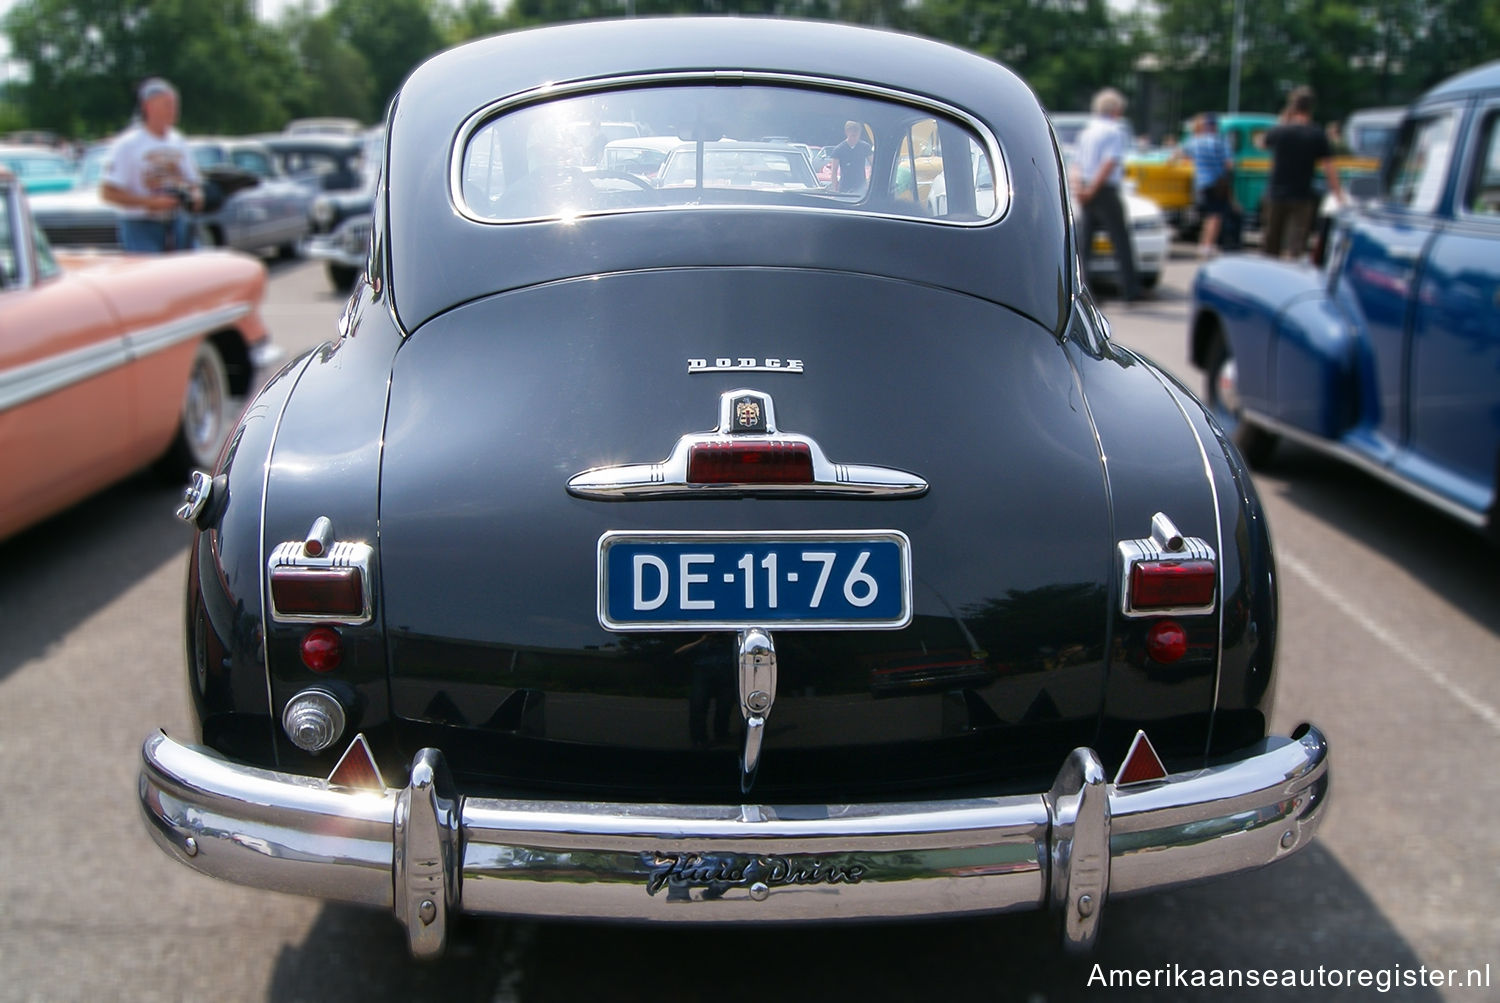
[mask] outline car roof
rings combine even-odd
[[[664,153],[671,152],[686,142],[677,136],[644,136],[612,140],[606,144],[605,149],[649,149]]]
[[[365,132],[338,135],[327,133],[270,134],[257,137],[258,141],[274,151],[304,151],[311,152],[322,151],[338,153],[356,152],[362,149],[366,141]]]
[[[378,231],[389,256],[388,283],[397,315],[408,332],[458,304],[483,296],[555,280],[640,267],[830,267],[905,279],[993,300],[1059,331],[1066,317],[1072,283],[1061,172],[1048,123],[1030,87],[1008,69],[978,54],[917,36],[826,21],[713,16],[576,22],[497,35],[441,52],[413,71],[392,103]],[[684,226],[682,212],[626,212],[590,218],[588,242],[549,223],[479,223],[452,212],[450,181],[459,132],[499,103],[659,77],[719,84],[728,69],[739,81],[765,79],[891,99],[910,94],[915,109],[936,101],[985,125],[1000,141],[1000,150],[1010,165],[1011,212],[995,223],[967,228],[915,223],[850,212],[783,213],[761,209],[715,209],[714,225]],[[454,267],[454,263],[491,260],[503,241],[506,269]],[[891,241],[892,226],[903,228],[900,241]],[[842,248],[836,263],[828,247]]]
[[[1500,90],[1500,60],[1495,60],[1455,75],[1440,83],[1426,93],[1419,99],[1419,103],[1451,99],[1472,93]]]

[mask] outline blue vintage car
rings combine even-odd
[[[1223,258],[1202,268],[1194,282],[1190,319],[1190,358],[1207,373],[1207,398],[1251,464],[1265,463],[1282,435],[1356,465],[1475,527],[1495,532],[1497,467],[1500,463],[1500,131],[1500,64],[1499,60],[1454,77],[1427,93],[1409,109],[1383,165],[1376,197],[1345,212],[1336,223],[1322,264],[1315,267],[1246,256]]]

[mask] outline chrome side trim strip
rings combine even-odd
[[[1213,500],[1215,520],[1215,539],[1219,554],[1226,553],[1222,502],[1209,458],[1206,443],[1186,411],[1186,406],[1179,393],[1175,393],[1163,375],[1158,372],[1158,379],[1168,391],[1197,443],[1203,463],[1204,472]],[[1204,745],[1207,752],[1219,709],[1223,676],[1223,664],[1225,621],[1224,602],[1219,602],[1216,628],[1213,699],[1209,729],[1210,741]],[[1223,598],[1227,593],[1222,561],[1216,560],[1216,595]],[[1275,591],[1273,580],[1273,595],[1279,594]]]
[[[267,553],[267,504],[269,497],[269,484],[281,424],[296,386],[306,369],[310,365],[315,353],[309,352],[302,359],[292,385],[277,411],[263,466],[261,492],[259,503],[259,532],[261,567],[265,567],[270,559]],[[273,721],[279,716],[275,707],[272,669],[269,654],[269,630],[260,629],[261,664],[265,667],[265,679],[268,713]],[[271,606],[269,576],[263,573],[260,577],[260,611],[263,629],[265,620],[269,618]],[[279,744],[275,742],[273,733],[273,749],[279,766]],[[249,417],[248,411],[241,421]]]
[[[77,349],[0,372],[0,410],[11,408],[92,378],[151,354],[225,327],[250,313],[250,304],[238,304],[193,314],[165,324],[128,333],[97,344]]]
[[[1367,456],[1340,443],[1324,439],[1251,409],[1244,409],[1241,418],[1269,431],[1358,468],[1367,473],[1472,527],[1482,529],[1488,525],[1489,520],[1485,512],[1477,512],[1410,480]]]

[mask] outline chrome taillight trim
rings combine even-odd
[[[1154,607],[1147,609],[1137,609],[1132,605],[1131,586],[1132,572],[1136,566],[1146,562],[1168,560],[1190,560],[1212,562],[1216,569],[1216,598],[1218,593],[1217,578],[1217,556],[1213,546],[1199,537],[1184,537],[1165,513],[1157,512],[1152,519],[1152,534],[1149,538],[1121,541],[1118,545],[1121,561],[1120,593],[1122,615],[1131,618],[1205,614],[1214,612],[1217,607],[1217,599],[1200,606]]]
[[[306,540],[283,541],[274,548],[267,567],[267,602],[272,618],[281,622],[307,622],[358,625],[367,623],[372,619],[373,609],[370,568],[374,549],[367,543],[340,541],[325,548],[322,556],[311,556],[306,553]],[[323,570],[353,568],[358,572],[361,586],[362,611],[354,616],[338,614],[296,613],[280,610],[276,605],[274,589],[269,586],[277,570],[290,569]]]

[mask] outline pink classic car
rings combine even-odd
[[[112,254],[71,257],[54,254],[33,221],[19,180],[0,169],[0,538],[8,537],[154,461],[173,472],[212,467],[234,416],[225,410],[230,399],[252,389],[256,374],[277,357],[258,312],[267,279],[264,265],[246,255],[217,251],[144,257]]]

